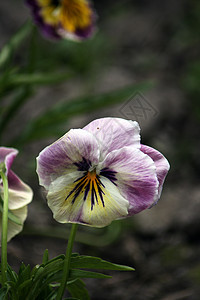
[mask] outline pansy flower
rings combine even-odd
[[[91,3],[87,0],[25,0],[31,9],[35,22],[40,28],[44,35],[50,38],[66,38],[74,40],[82,40],[88,38],[93,34],[95,30],[96,14],[93,8]]]
[[[47,193],[48,204],[53,213],[54,218],[61,223],[79,223],[96,227],[102,227],[110,224],[113,220],[127,217],[135,214],[145,209],[149,208],[157,202],[161,194],[162,187],[169,168],[169,164],[167,160],[161,153],[154,149],[140,144],[140,129],[138,123],[134,121],[130,121],[119,118],[101,118],[93,121],[82,129],[72,129],[57,141],[44,149],[39,155],[37,159],[37,172],[39,176],[39,183],[46,189]]]
[[[33,193],[30,187],[26,184],[11,170],[11,166],[18,152],[16,149],[4,147],[0,147],[0,163],[4,163],[6,169],[6,173],[8,180],[8,190],[9,196],[8,209],[9,207],[8,216],[8,241],[21,231],[22,231],[24,222],[27,216],[27,205],[32,201]],[[1,232],[2,220],[2,211],[4,196],[2,180],[0,177],[0,230]]]

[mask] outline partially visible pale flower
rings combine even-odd
[[[139,126],[137,122],[130,121],[118,118],[101,118],[93,121],[82,129],[72,129],[57,141],[43,150],[37,159],[37,171],[40,183],[46,189],[47,193],[48,204],[53,213],[55,219],[61,223],[79,223],[96,227],[102,227],[107,225],[116,219],[124,218],[135,214],[156,204],[161,194],[163,183],[169,169],[169,163],[161,153],[154,149],[140,144]]]
[[[95,30],[96,14],[89,0],[25,0],[31,9],[35,22],[39,27],[45,36],[52,38],[65,38],[75,40],[82,40],[88,38],[93,34]]]
[[[8,209],[9,207],[8,217],[9,215],[8,222],[8,242],[12,238],[17,234],[22,231],[24,222],[27,216],[27,205],[32,201],[33,193],[30,187],[26,184],[11,170],[11,166],[18,152],[16,149],[4,147],[0,147],[0,162],[5,164],[7,179],[8,177],[9,198]],[[4,195],[3,187],[2,183],[2,179],[0,177],[0,231],[1,233],[2,221],[2,211]],[[0,237],[1,240],[1,234]]]

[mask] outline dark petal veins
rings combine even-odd
[[[78,167],[78,171],[88,171],[91,166],[91,162],[90,160],[86,160],[84,157],[81,162],[75,163],[73,164]]]
[[[79,181],[77,184],[68,195],[65,200],[67,200],[74,192],[76,196],[77,197],[80,192],[81,190],[84,186],[87,180],[87,176],[85,174],[84,176],[75,181],[75,182]],[[73,203],[75,200],[76,199],[73,199]],[[79,191],[78,193],[77,195],[77,191]],[[79,190],[80,188],[80,191]]]
[[[104,190],[103,192],[102,187],[106,188],[105,187],[101,181],[98,175],[94,174],[94,178],[89,177],[91,176],[89,172],[85,172],[83,176],[73,182],[76,183],[75,187],[71,190],[65,199],[66,200],[71,196],[73,197],[71,201],[72,205],[73,204],[79,195],[84,192],[83,199],[83,201],[86,201],[88,196],[89,191],[91,191],[91,200],[90,198],[91,204],[91,212],[96,202],[97,206],[99,204],[98,199],[100,199],[103,206],[104,207],[105,207],[104,198],[103,200],[103,195],[105,195]]]
[[[94,198],[94,194],[95,190],[94,186],[94,182],[92,180],[92,185],[91,198],[91,210],[93,210],[93,206],[95,205]]]
[[[99,180],[100,185],[102,185],[105,189],[105,186],[100,179],[98,175],[97,178],[98,182]]]
[[[101,186],[102,184],[104,188],[105,187],[101,182],[99,178],[97,182],[97,178],[96,180],[97,188],[98,189],[98,193],[100,197],[103,207],[105,207],[104,201],[103,198],[103,193],[104,195],[106,194],[102,191]]]
[[[100,175],[105,177],[109,179],[114,185],[118,185],[114,182],[117,180],[115,176],[117,172],[115,171],[110,170],[107,168],[105,168],[101,170]]]
[[[90,189],[90,181],[91,183],[90,179],[88,183],[86,186],[84,196],[84,202],[87,198],[87,196]]]
[[[76,199],[83,189],[85,183],[79,186],[79,187],[75,192],[75,194],[73,198],[72,203],[74,203]]]

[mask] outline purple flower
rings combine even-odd
[[[33,193],[30,187],[26,184],[11,170],[11,166],[18,152],[17,150],[12,148],[0,147],[0,163],[4,163],[6,170],[6,174],[8,179],[9,197],[9,201],[8,206],[9,210],[8,215],[8,241],[21,231],[22,231],[24,222],[27,216],[27,205],[32,201]],[[1,223],[2,215],[2,207],[4,196],[3,190],[2,179],[0,178],[0,230],[1,232],[2,221]]]
[[[40,28],[42,32],[46,37],[55,39],[64,38],[75,40],[81,40],[89,38],[93,34],[95,30],[96,14],[91,4],[88,0],[26,0],[26,2],[31,9],[33,17],[36,23]]]
[[[37,159],[37,172],[39,176],[39,182],[46,189],[47,193],[48,204],[53,213],[55,219],[61,223],[79,223],[96,227],[102,227],[107,225],[116,219],[124,218],[135,214],[145,209],[149,208],[157,202],[160,196],[164,180],[169,169],[169,164],[165,157],[155,149],[140,144],[140,131],[138,123],[134,121],[130,121],[118,118],[101,118],[93,121],[82,129],[72,129],[57,141],[43,150],[39,155]]]

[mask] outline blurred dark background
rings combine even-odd
[[[174,1],[145,0],[135,1],[112,0],[108,1],[93,1],[98,14],[98,32],[92,40],[80,44],[64,41],[57,43],[45,40],[38,33],[38,65],[42,70],[67,69],[75,71],[77,75],[67,82],[52,86],[36,87],[31,99],[19,111],[7,128],[2,139],[4,145],[11,145],[10,138],[27,126],[28,121],[34,118],[61,99],[68,99],[88,93],[95,93],[111,91],[130,84],[151,81],[152,87],[144,91],[139,89],[124,101],[113,106],[107,106],[73,117],[66,121],[59,130],[64,134],[70,128],[82,127],[93,119],[106,116],[121,117],[138,121],[141,128],[142,142],[161,151],[170,162],[171,168],[166,180],[161,198],[156,206],[129,219],[115,222],[109,227],[104,229],[89,229],[81,227],[74,250],[83,254],[96,255],[113,262],[129,265],[137,268],[134,273],[113,272],[112,280],[85,280],[92,299],[96,300],[109,299],[141,300],[145,299],[174,300],[180,299],[197,300],[200,294],[200,189],[199,183],[200,165],[199,151],[200,147],[199,131],[200,127],[200,17],[200,2],[196,0]],[[35,158],[43,148],[60,136],[56,136],[28,142],[21,147],[19,157],[14,166],[15,172],[34,189],[35,194],[23,232],[9,243],[8,248],[9,263],[17,269],[21,261],[32,266],[41,262],[43,251],[48,247],[51,258],[65,252],[67,234],[70,227],[61,225],[52,220],[51,212],[48,208],[43,193],[39,187],[35,169]],[[0,46],[2,47],[23,23],[30,18],[29,11],[22,1],[0,1]],[[23,64],[26,57],[26,46],[15,58],[18,65]]]

